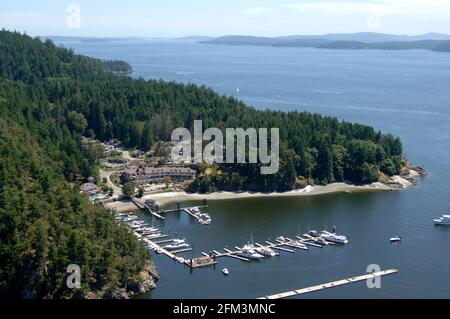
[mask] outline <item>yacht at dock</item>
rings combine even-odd
[[[323,230],[322,232],[321,230],[320,236],[327,241],[339,244],[348,244],[348,238],[344,235],[337,235],[336,233],[332,233],[325,230]]]
[[[272,249],[268,247],[257,247],[255,248],[254,248],[256,252],[264,256],[270,257],[274,257],[280,255],[277,253]]]
[[[242,248],[240,254],[239,252],[239,256],[249,259],[254,260],[259,260],[264,258],[264,256],[256,251],[256,249],[250,245],[247,245]]]

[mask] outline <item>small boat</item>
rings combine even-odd
[[[291,242],[288,244],[292,247],[299,249],[308,250],[308,247],[304,244],[299,241],[296,240]]]
[[[345,235],[338,235],[335,233],[331,233],[327,231],[323,230],[320,234],[321,237],[326,240],[330,242],[333,242],[339,244],[344,244],[342,245],[348,244],[349,241]]]
[[[160,231],[159,229],[150,227],[143,227],[135,229],[136,232],[141,233],[155,233]]]
[[[256,250],[255,251],[260,254],[264,256],[270,257],[274,257],[280,255],[277,253],[272,249],[268,247],[258,247],[254,249]]]
[[[162,233],[160,232],[143,232],[142,235],[143,236],[148,239],[152,239],[161,237],[162,235]]]
[[[309,235],[313,237],[320,237],[320,235],[317,231],[313,230],[312,230],[308,232],[308,236]]]
[[[315,239],[315,243],[319,244],[320,245],[328,245],[328,243],[324,238],[320,237],[319,237]]]
[[[244,246],[239,254],[242,257],[253,260],[259,260],[264,258],[264,256],[257,252],[252,246],[248,245],[247,245],[245,246]]]
[[[158,232],[156,233],[144,233],[142,234],[145,238],[149,239],[153,239],[162,237],[163,236],[162,233]]]
[[[212,221],[211,220],[211,219],[206,220],[202,219],[200,219],[199,222],[201,225],[210,225]]]
[[[439,225],[450,226],[450,215],[442,215],[442,216],[434,220],[435,225]]]
[[[280,236],[276,238],[277,241],[282,242],[286,242],[287,240],[284,236]]]
[[[167,250],[175,250],[179,249],[188,248],[190,247],[190,245],[186,243],[176,243],[178,244],[173,243],[165,246],[163,248]]]
[[[222,271],[222,273],[226,276],[228,276],[230,272],[229,271],[227,268],[224,268]]]
[[[402,240],[402,238],[398,236],[397,236],[390,238],[390,242],[392,243],[401,242]]]

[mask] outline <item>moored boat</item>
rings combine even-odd
[[[248,245],[244,246],[239,254],[239,256],[249,259],[254,260],[259,260],[264,258],[264,256],[257,252],[252,246]]]
[[[317,231],[313,230],[312,230],[308,232],[308,236],[309,235],[313,237],[320,237],[320,235]]]
[[[255,250],[258,253],[264,256],[271,257],[279,256],[278,255],[278,253],[277,253],[272,249],[268,247],[256,247]]]
[[[344,245],[349,243],[348,238],[344,235],[338,235],[335,233],[333,233],[323,230],[320,234],[321,237],[327,241],[339,244],[343,244]]]
[[[450,226],[450,215],[442,215],[442,216],[438,218],[433,220],[435,224],[435,225],[439,225]]]
[[[177,244],[170,244],[163,247],[164,249],[169,250],[175,250],[179,249],[188,248],[190,247],[190,245],[186,243],[179,243]]]
[[[294,240],[289,243],[290,246],[298,249],[308,250],[308,247],[304,244],[301,242],[297,240]]]

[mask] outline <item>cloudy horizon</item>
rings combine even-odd
[[[54,0],[43,0],[38,3],[13,3],[3,4],[0,16],[0,28],[21,31],[34,36],[45,35],[108,37],[121,37],[128,36],[151,37],[216,36],[233,34],[261,36],[282,36],[298,34],[317,35],[331,33],[376,32],[381,33],[414,35],[434,32],[450,34],[450,25],[447,21],[450,14],[450,0],[355,0],[334,1],[326,0],[293,0],[289,1],[253,0],[243,1],[231,0],[225,3],[214,3],[204,0],[179,1],[175,0],[162,3],[156,1],[130,0],[126,4],[110,3],[104,0],[94,2],[85,0],[62,2]]]

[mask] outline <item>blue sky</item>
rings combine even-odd
[[[326,0],[183,0],[130,0],[126,1],[88,0],[63,1],[59,0],[37,0],[3,2],[0,6],[0,27],[26,32],[31,35],[111,36],[133,36],[166,37],[197,35],[217,36],[231,34],[265,35],[270,36],[300,34],[320,34],[334,32],[355,32],[368,31],[401,34],[417,34],[429,32],[450,33],[450,0],[344,0],[340,1]],[[79,21],[76,12],[73,8],[80,8]],[[81,22],[78,24],[68,23],[68,19]],[[77,7],[69,7],[73,3]]]

